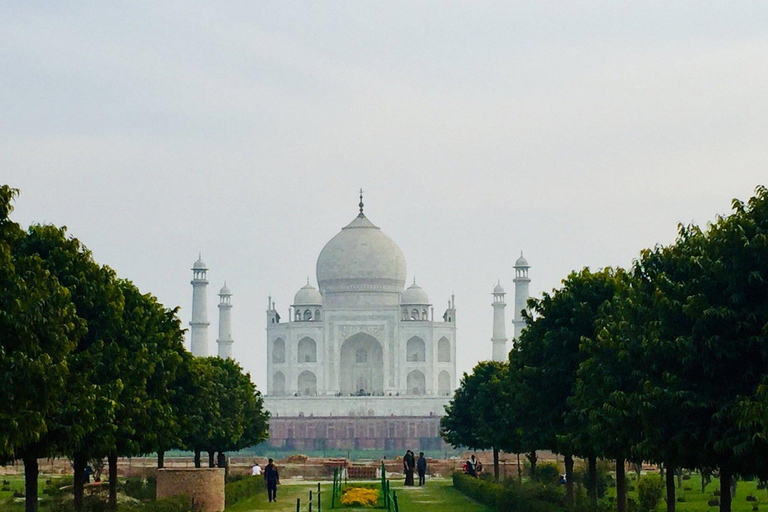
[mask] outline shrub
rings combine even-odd
[[[719,497],[720,495],[720,490],[718,489],[716,490],[715,490],[713,494],[714,494],[715,497]]]
[[[129,478],[124,481],[121,486],[122,492],[128,496],[141,501],[150,501],[155,499],[156,495],[156,478],[152,477],[148,477],[146,480],[139,477],[140,478]]]
[[[546,484],[555,484],[559,481],[560,477],[560,469],[556,464],[552,463],[543,463],[536,466],[536,481]]]
[[[690,486],[685,486],[682,488],[686,491],[691,491],[692,489],[692,487]]]
[[[638,484],[638,502],[639,509],[643,512],[650,512],[656,509],[663,495],[665,486],[663,481],[659,477],[653,476],[648,476],[641,478]]]
[[[682,503],[686,501],[684,496],[679,496],[676,501]]]
[[[247,476],[225,485],[225,494],[226,506],[228,507],[241,500],[246,498],[266,491],[266,484],[264,478],[259,476]]]
[[[682,480],[690,480],[691,478],[690,474],[685,474],[682,476]]]
[[[519,483],[514,480],[508,480],[503,484],[477,479],[461,473],[453,473],[453,487],[473,499],[486,505],[496,510],[507,512],[560,512],[565,506],[565,498],[563,493],[555,487],[532,482]]]
[[[758,505],[756,504],[758,503],[754,503],[752,507],[752,511],[758,511],[759,509]]]
[[[175,496],[146,503],[141,503],[125,505],[120,505],[119,512],[190,512],[194,510],[191,499],[187,496]]]
[[[746,501],[750,502],[754,502],[757,501],[756,497],[753,495],[747,495],[746,497]]]
[[[714,507],[719,506],[720,504],[720,502],[718,498],[712,498],[707,502],[709,506]]]
[[[341,504],[347,506],[353,506],[372,507],[377,504],[379,496],[379,491],[376,489],[361,487],[352,487],[345,490],[340,500]]]

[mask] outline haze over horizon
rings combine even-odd
[[[492,292],[498,278],[507,290],[507,335],[512,336],[513,265],[522,250],[531,265],[531,294],[552,290],[573,269],[628,266],[641,249],[674,241],[678,223],[704,224],[729,211],[732,198],[749,199],[757,185],[767,184],[768,138],[768,8],[763,2],[637,2],[309,3],[169,3],[45,5],[9,1],[0,7],[0,182],[22,189],[12,219],[24,225],[37,222],[65,225],[94,252],[95,258],[171,307],[178,305],[185,328],[190,320],[192,265],[201,251],[209,270],[208,304],[210,353],[216,353],[218,291],[225,281],[232,292],[234,355],[264,391],[266,306],[271,294],[284,320],[295,293],[309,279],[316,287],[315,262],[324,244],[357,215],[358,188],[365,189],[365,214],[401,247],[408,263],[408,284],[416,277],[441,317],[451,293],[456,293],[459,373],[491,356]]]

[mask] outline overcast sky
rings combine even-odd
[[[233,296],[234,355],[265,389],[265,309],[271,293],[284,319],[295,292],[309,279],[315,284],[315,261],[324,244],[357,214],[357,188],[365,188],[366,215],[400,245],[407,259],[409,282],[415,274],[441,316],[451,292],[456,293],[459,371],[491,356],[491,292],[498,278],[511,294],[514,262],[522,249],[531,264],[532,294],[553,289],[573,268],[629,265],[640,249],[674,240],[678,223],[705,223],[729,211],[731,198],[748,199],[757,184],[768,184],[768,5],[764,2],[667,2],[656,2],[196,2],[1,2],[0,7],[0,181],[22,189],[13,218],[23,224],[38,222],[65,225],[94,252],[96,258],[170,306],[177,306],[186,327],[191,316],[191,266],[200,251],[209,267],[210,352],[216,352],[218,290],[226,279]]]

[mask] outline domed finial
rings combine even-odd
[[[363,217],[364,215],[363,211],[364,207],[363,198],[363,189],[361,188],[359,192],[360,192],[359,212],[359,217]]]

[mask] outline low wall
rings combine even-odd
[[[223,512],[225,508],[225,470],[221,468],[166,468],[157,470],[157,499],[180,495],[185,495],[191,498],[195,509],[204,512]]]

